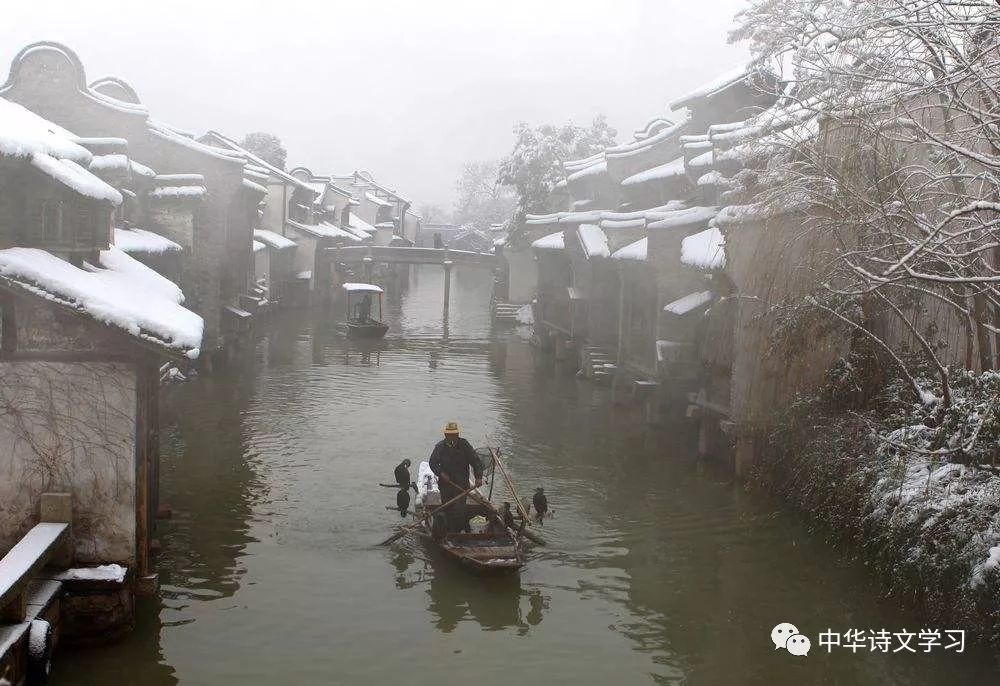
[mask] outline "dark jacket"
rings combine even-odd
[[[481,478],[484,471],[484,465],[475,450],[466,439],[460,437],[455,440],[454,447],[449,446],[447,439],[441,440],[435,447],[429,460],[429,466],[436,475],[446,474],[450,480],[459,486],[465,488],[469,487],[468,478],[469,467],[471,467],[477,479]]]

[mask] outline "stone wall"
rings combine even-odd
[[[135,474],[136,369],[133,364],[97,362],[0,361],[0,553],[5,552],[38,521],[39,495],[45,492],[70,492],[73,499],[73,532],[75,563],[81,565],[115,562],[134,567],[136,550]]]

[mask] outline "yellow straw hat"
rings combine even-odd
[[[456,435],[460,433],[459,428],[457,422],[452,421],[447,423],[444,429],[444,435]]]

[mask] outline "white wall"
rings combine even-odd
[[[538,280],[537,262],[531,249],[527,248],[515,251],[505,248],[504,253],[509,265],[509,302],[518,304],[529,303],[536,295]]]
[[[5,552],[37,522],[40,493],[49,492],[71,492],[73,500],[73,532],[76,564],[115,562],[133,566],[135,562],[136,532],[135,497],[135,448],[136,372],[132,365],[115,363],[18,361],[0,363],[0,462],[0,553]]]

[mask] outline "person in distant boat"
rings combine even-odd
[[[366,322],[370,321],[372,302],[372,298],[370,293],[366,293],[356,307],[356,319],[360,322]]]
[[[439,478],[439,487],[442,503],[446,502],[469,488],[469,468],[474,472],[476,488],[483,485],[484,465],[472,445],[460,435],[458,424],[452,421],[447,423],[444,430],[444,438],[435,446],[429,461],[429,467]],[[465,498],[461,498],[445,510],[449,532],[469,531],[469,525],[466,516]],[[449,484],[442,479],[443,474],[453,483]]]
[[[544,493],[544,488],[540,487],[537,487],[532,498],[532,503],[537,514],[537,522],[541,525],[548,510],[547,498]]]

